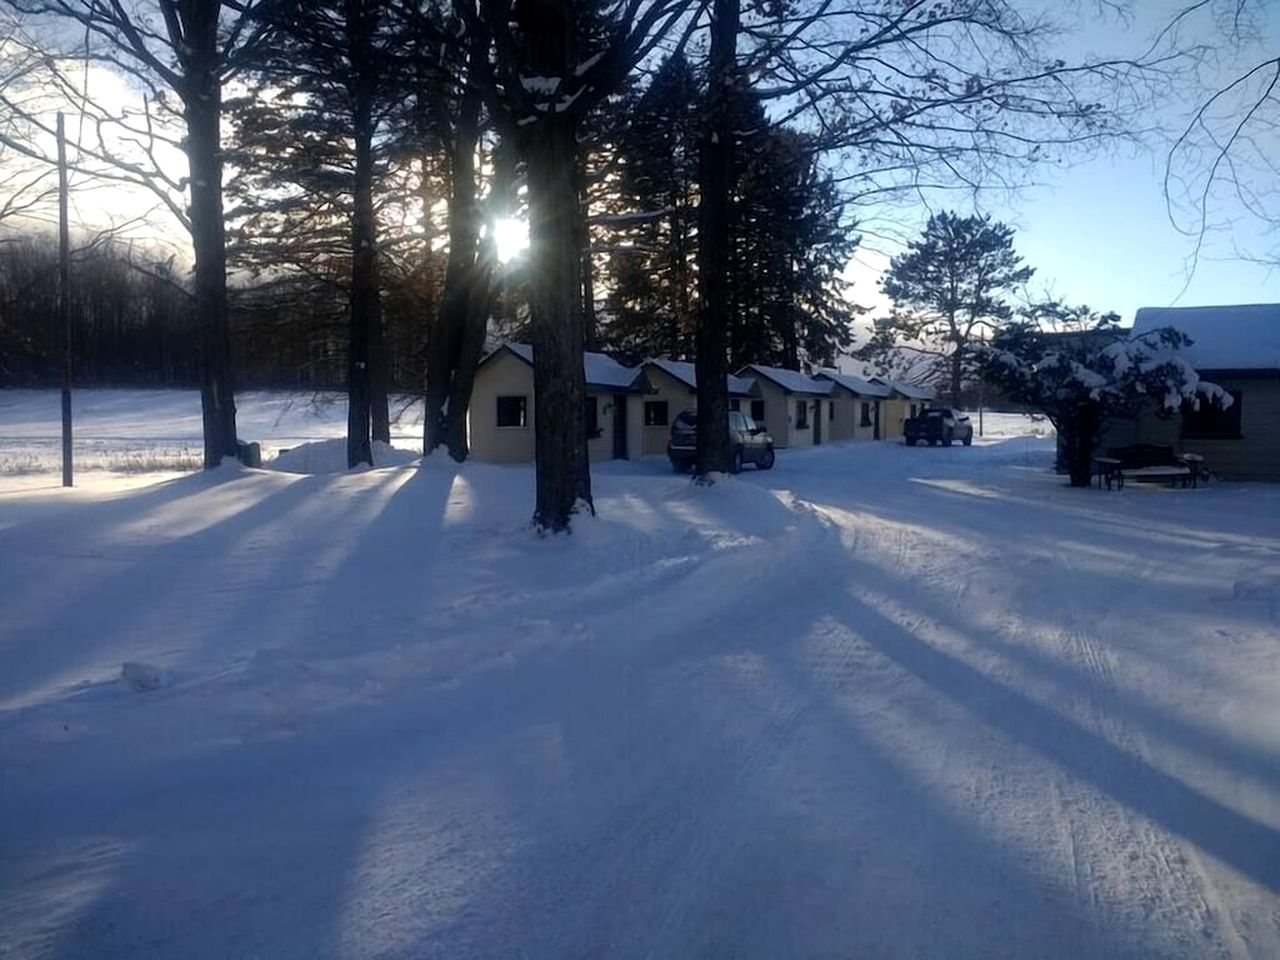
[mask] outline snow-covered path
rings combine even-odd
[[[118,494],[26,490],[0,500],[0,957],[1275,957],[1280,943],[1280,489],[1224,485],[1201,491],[1070,491],[1046,471],[1046,441],[1014,440],[970,449],[913,449],[876,443],[780,455],[777,468],[699,490],[653,463],[610,464],[595,471],[600,516],[567,539],[538,541],[521,530],[531,506],[531,473],[523,468],[427,466],[318,477],[227,470]],[[135,694],[115,679],[126,659],[161,667],[160,688]]]

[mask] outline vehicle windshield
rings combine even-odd
[[[690,410],[686,410],[678,414],[675,420],[675,424],[682,426],[696,427],[697,421],[696,411]]]

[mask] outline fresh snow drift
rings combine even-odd
[[[1048,470],[1053,440],[1018,437],[964,449],[865,443],[780,453],[776,467],[697,488],[658,460],[595,466],[597,519],[578,517],[571,537],[532,536],[533,471],[428,458],[419,465],[315,475],[227,467],[133,490],[24,489],[0,495],[0,957],[34,958],[793,957],[1244,958],[1280,955],[1280,488],[1223,484],[1200,490],[1070,490]],[[146,664],[163,682],[141,694],[119,681],[124,663]]]

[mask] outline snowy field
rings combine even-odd
[[[600,517],[580,520],[572,537],[539,540],[529,534],[532,470],[432,461],[349,474],[308,475],[230,468],[127,489],[155,475],[99,470],[85,489],[61,491],[52,472],[9,476],[0,513],[0,958],[692,958],[1203,958],[1280,957],[1280,487],[1216,484],[1200,490],[1072,491],[1048,471],[1052,442],[1011,421],[973,449],[864,444],[780,453],[777,468],[697,489],[656,461],[598,465],[593,474]],[[0,451],[50,432],[0,394]],[[195,438],[121,403],[118,424],[146,422],[131,438]],[[253,440],[285,435],[242,403]]]
[[[96,488],[153,483],[162,472],[170,477],[201,468],[203,455],[199,392],[178,390],[91,389],[73,391],[74,465],[85,485]],[[61,480],[61,398],[55,390],[0,390],[0,490],[36,487]],[[251,391],[236,396],[238,431],[243,439],[262,443],[264,458],[305,443],[345,437],[345,396],[329,393]],[[393,444],[420,453],[422,448],[422,404],[397,397],[391,402]]]

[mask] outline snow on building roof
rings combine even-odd
[[[1173,327],[1191,338],[1193,344],[1181,350],[1181,355],[1196,368],[1202,370],[1280,370],[1280,304],[1239,305],[1187,307],[1146,307],[1138,309],[1132,330],[1135,337],[1165,327]]]
[[[667,374],[683,383],[691,389],[696,389],[696,367],[693,362],[672,360],[661,358],[650,358],[646,363],[652,364]],[[730,374],[726,377],[729,394],[744,396],[749,394],[753,388],[754,382],[748,378],[743,378]]]
[[[931,388],[905,382],[883,378],[875,378],[873,382],[886,386],[892,390],[909,399],[922,400],[936,400],[936,392]]]
[[[858,396],[883,397],[887,398],[891,393],[891,388],[884,384],[871,382],[852,375],[835,370],[821,370],[815,377],[826,379],[842,387]]]
[[[751,371],[772,382],[787,392],[819,396],[827,396],[831,394],[833,385],[830,381],[814,379],[794,370],[753,364],[749,364],[737,373],[740,378],[745,371]]]
[[[605,354],[587,351],[583,356],[585,378],[588,386],[619,390],[630,389],[637,377],[637,370],[623,366]],[[503,343],[495,353],[505,348],[529,364],[533,364],[533,348],[531,344],[515,343]]]

